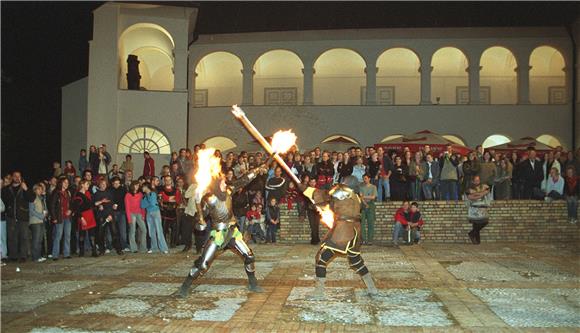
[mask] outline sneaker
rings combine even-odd
[[[42,257],[38,259],[35,261],[39,263],[46,261],[46,258]]]
[[[47,256],[50,260],[52,258],[52,254],[50,254]]]
[[[105,254],[109,254],[111,251],[108,249],[106,249],[105,252]]]
[[[122,250],[125,252],[131,252],[129,248],[126,248]]]
[[[164,254],[169,254],[169,251],[163,251]]]
[[[147,252],[148,254],[152,254],[154,252],[152,250],[148,250]]]

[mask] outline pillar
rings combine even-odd
[[[480,95],[480,72],[482,68],[481,66],[474,66],[472,65],[465,70],[468,72],[469,97],[469,104],[481,104]]]
[[[517,74],[517,104],[530,104],[529,90],[529,72],[532,67],[528,65],[520,64],[515,70]]]
[[[376,91],[377,91],[376,84],[376,77],[378,69],[379,68],[373,67],[367,67],[365,68],[366,78],[366,105],[375,105],[377,104],[377,100]]]
[[[421,77],[421,97],[420,104],[425,105],[429,105],[433,104],[431,97],[431,74],[433,67],[428,64],[422,64],[419,70]]]
[[[253,105],[253,79],[255,72],[252,67],[248,66],[244,66],[244,67],[241,72],[242,72],[243,76],[243,92],[242,105]]]
[[[303,76],[303,105],[313,105],[313,77],[315,70],[311,64],[306,64],[302,70]]]

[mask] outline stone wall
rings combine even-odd
[[[568,224],[565,201],[546,203],[542,201],[494,201],[489,211],[490,223],[482,232],[482,242],[511,241],[523,242],[528,241],[550,242],[559,241],[568,242],[580,240],[580,229],[579,224]],[[463,243],[468,242],[467,232],[472,228],[467,219],[467,208],[463,202],[428,201],[419,203],[425,223],[422,235],[422,239],[429,242],[452,243]],[[281,220],[280,239],[286,241],[310,241],[310,230],[307,218],[300,223],[296,206],[292,210],[288,210],[286,205],[281,205]],[[390,241],[392,233],[393,215],[402,202],[376,203],[375,241]],[[326,227],[320,226],[320,233],[322,237],[326,232]]]

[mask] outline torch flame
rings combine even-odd
[[[327,205],[323,208],[317,207],[318,211],[321,216],[321,221],[331,230],[334,224],[334,214],[329,205]]]
[[[220,158],[215,156],[215,148],[209,148],[207,149],[203,149],[198,152],[197,170],[194,176],[197,183],[196,194],[196,199],[200,200],[208,186],[209,186],[212,180],[219,177],[221,173],[221,162]]]
[[[290,130],[284,131],[280,130],[273,135],[272,140],[271,146],[272,146],[274,152],[279,153],[285,153],[296,144],[297,136]]]

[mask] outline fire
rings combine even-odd
[[[321,221],[331,230],[334,224],[334,214],[331,209],[329,205],[327,205],[323,208],[317,207],[318,212],[321,216]]]
[[[296,144],[297,136],[290,130],[284,131],[280,130],[273,135],[271,145],[275,153],[285,153]]]
[[[220,158],[215,156],[215,148],[209,148],[207,149],[203,149],[198,152],[198,157],[197,168],[196,172],[194,176],[197,184],[196,193],[196,199],[200,200],[208,186],[209,186],[212,180],[219,177],[221,172],[221,162]]]

